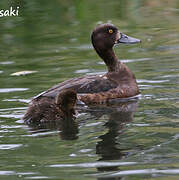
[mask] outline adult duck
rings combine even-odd
[[[108,24],[102,24],[96,27],[93,31],[91,37],[92,44],[97,53],[103,60],[108,68],[108,72],[103,75],[95,75],[85,76],[68,80],[61,83],[51,88],[35,97],[32,101],[32,103],[40,100],[47,97],[55,99],[56,95],[61,91],[65,89],[71,88],[75,90],[78,94],[78,99],[86,104],[99,103],[108,103],[110,99],[119,98],[126,98],[138,95],[139,91],[135,76],[132,72],[126,65],[119,61],[114,52],[113,47],[121,43],[128,44],[132,44],[141,42],[140,40],[126,35],[120,32],[117,27],[112,24],[106,23]]]

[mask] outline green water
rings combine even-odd
[[[114,180],[119,179],[126,180],[153,179],[162,180],[177,180],[179,176],[179,91],[179,2],[175,0],[109,0],[89,0],[76,0],[72,1],[62,0],[49,1],[45,0],[31,0],[11,1],[1,0],[0,9],[7,9],[11,6],[15,7],[19,6],[19,17],[0,17],[0,24],[0,144],[0,179],[45,179],[76,180]],[[103,107],[85,108],[79,111],[77,118],[78,126],[74,134],[73,140],[69,140],[64,130],[60,130],[56,127],[52,127],[48,130],[34,128],[26,126],[21,119],[27,107],[30,98],[58,83],[71,78],[89,74],[105,73],[106,69],[105,65],[96,54],[90,43],[90,32],[101,21],[105,22],[110,21],[118,27],[120,31],[142,40],[141,44],[126,46],[122,45],[114,49],[118,57],[130,67],[136,76],[141,92],[140,101],[107,108]],[[11,76],[12,73],[29,70],[37,72],[21,76]]]

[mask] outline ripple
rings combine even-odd
[[[165,75],[158,77],[161,78],[178,78],[179,76],[179,75],[175,74],[176,75]]]
[[[80,70],[76,70],[75,73],[87,73],[91,71],[88,69],[82,69]]]
[[[6,93],[13,92],[22,91],[26,91],[30,88],[0,88],[0,93]]]
[[[0,175],[12,175],[17,174],[13,171],[0,171]]]
[[[103,75],[107,72],[89,72],[91,73],[87,73],[87,75]]]
[[[1,101],[14,102],[19,102],[28,103],[32,100],[28,99],[5,99]]]
[[[168,82],[170,80],[150,80],[142,79],[138,79],[137,82],[140,83],[151,83],[153,84],[158,83],[156,84],[161,83]]]
[[[153,58],[140,58],[138,59],[129,59],[121,60],[121,62],[126,63],[134,62],[147,61],[155,59]]]
[[[140,85],[142,84],[139,85],[140,89],[150,89],[159,88],[163,88],[165,86],[159,85],[154,85],[156,86],[152,85]]]
[[[164,170],[154,169],[143,169],[139,170],[130,170],[122,171],[114,173],[108,173],[110,174],[104,173],[94,174],[90,176],[101,177],[105,178],[112,177],[118,177],[122,176],[135,175],[152,174],[170,174],[174,175],[175,174],[179,174],[179,169],[168,169]]]
[[[132,124],[133,126],[144,127],[149,126],[151,125],[142,123],[140,124]]]
[[[103,122],[98,122],[94,123],[90,123],[85,125],[87,127],[97,126],[98,125],[103,124]]]
[[[1,125],[1,128],[8,129],[13,129],[17,128],[15,129],[19,128],[26,127],[25,125],[14,125],[10,126],[6,125]]]
[[[23,110],[27,108],[25,107],[18,107],[16,108],[10,108],[4,109],[0,109],[0,112],[7,111],[9,112],[11,110]]]
[[[6,118],[10,118],[21,119],[23,116],[23,110],[27,109],[24,107],[20,107],[18,108],[14,108],[0,109],[0,115],[1,113],[0,117]]]
[[[12,118],[19,119],[23,117],[23,114],[20,115],[16,114],[11,114],[7,115],[0,115],[0,117],[7,118]]]
[[[141,99],[154,99],[156,97],[154,95],[146,94],[147,95],[143,95],[142,94]]]
[[[4,129],[5,130],[0,130],[0,133],[6,133],[13,132],[15,131],[11,131]],[[2,137],[3,137],[3,136],[2,135]]]
[[[44,136],[56,134],[60,131],[49,131],[47,128],[47,132],[43,132],[37,133],[39,131],[35,132],[37,131],[30,132],[35,134],[21,135],[24,137],[35,137]],[[43,131],[45,130],[44,128]]]
[[[82,149],[78,152],[85,153],[93,151],[93,149]]]
[[[16,72],[9,75],[14,76],[22,76],[27,75],[38,72],[36,71],[18,71],[20,72]]]
[[[16,174],[21,175],[34,175],[38,173],[33,172],[19,172]]]
[[[0,148],[1,150],[14,149],[18,148],[22,146],[22,144],[0,144]]]
[[[179,48],[179,46],[177,45],[172,45],[168,46],[159,46],[155,49],[158,50],[162,51],[171,50],[178,50]]]
[[[22,172],[8,171],[0,171],[0,175],[34,175],[38,173],[32,172]]]
[[[179,100],[179,98],[174,97],[176,98],[174,98],[170,97],[172,98],[166,97],[162,97],[164,98],[156,98],[156,101],[164,101],[175,100]]]
[[[124,63],[130,63],[135,62],[148,61],[155,59],[153,58],[139,58],[137,59],[121,59],[120,61]],[[98,62],[98,64],[102,65],[106,64],[103,62]]]
[[[83,50],[88,50],[93,49],[92,45],[88,44],[83,44],[83,45],[72,47],[73,48]]]
[[[87,168],[102,167],[106,167],[119,166],[134,165],[138,163],[134,162],[95,162],[93,163],[87,163],[71,164],[57,164],[47,166],[49,167],[57,167],[61,168],[68,167],[76,167]]]
[[[15,63],[12,61],[3,61],[5,62],[0,62],[1,65],[7,65]]]
[[[24,179],[39,179],[37,180],[42,179],[50,179],[54,177],[42,176],[35,176],[33,177],[27,177]]]

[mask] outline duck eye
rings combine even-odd
[[[114,30],[110,29],[107,31],[111,34],[114,32],[112,31]]]

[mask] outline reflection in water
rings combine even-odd
[[[102,140],[96,144],[96,154],[100,155],[102,157],[98,160],[100,161],[119,160],[123,157],[124,157],[128,154],[122,152],[126,149],[121,149],[120,147],[120,143],[119,136],[123,133],[123,129],[126,123],[131,122],[133,119],[133,114],[137,109],[137,101],[132,101],[134,102],[126,102],[120,103],[120,104],[116,109],[109,113],[110,109],[109,108],[104,112],[108,112],[109,120],[105,123],[105,127],[108,128],[108,132],[98,138]],[[97,168],[99,172],[119,170],[118,166],[114,166],[108,167],[110,166],[106,167],[99,167]],[[98,180],[106,180],[106,178],[100,177]],[[116,180],[116,177],[112,178],[107,178],[109,180]]]
[[[121,155],[120,153],[120,149],[119,149],[115,147],[116,145],[115,138],[120,134],[124,124],[128,122],[132,121],[133,116],[132,112],[136,111],[137,106],[137,102],[135,101],[131,101],[133,102],[123,102],[119,104],[115,108],[113,107],[102,106],[98,107],[91,107],[86,111],[90,111],[91,115],[97,117],[95,118],[100,118],[101,116],[105,114],[109,116],[109,121],[104,125],[110,130],[106,134],[99,137],[102,141],[98,143],[97,147],[97,154],[99,154],[103,157],[99,160],[113,160],[120,159]],[[57,117],[56,121],[41,122],[33,123],[27,123],[27,124],[31,129],[31,133],[35,134],[40,133],[44,133],[53,130],[58,130],[60,138],[64,140],[73,140],[78,138],[78,124],[74,118],[65,118],[59,121]],[[81,113],[87,109],[79,108],[81,109],[78,109]],[[51,112],[50,110],[49,113]]]
[[[62,140],[74,140],[78,138],[77,133],[78,135],[78,123],[72,118],[67,118],[69,119],[64,119],[61,121],[52,121],[41,123],[36,123],[38,124],[33,123],[31,124],[27,124],[32,128],[31,131],[32,133],[47,132],[53,130],[57,130],[59,131],[59,135]]]

